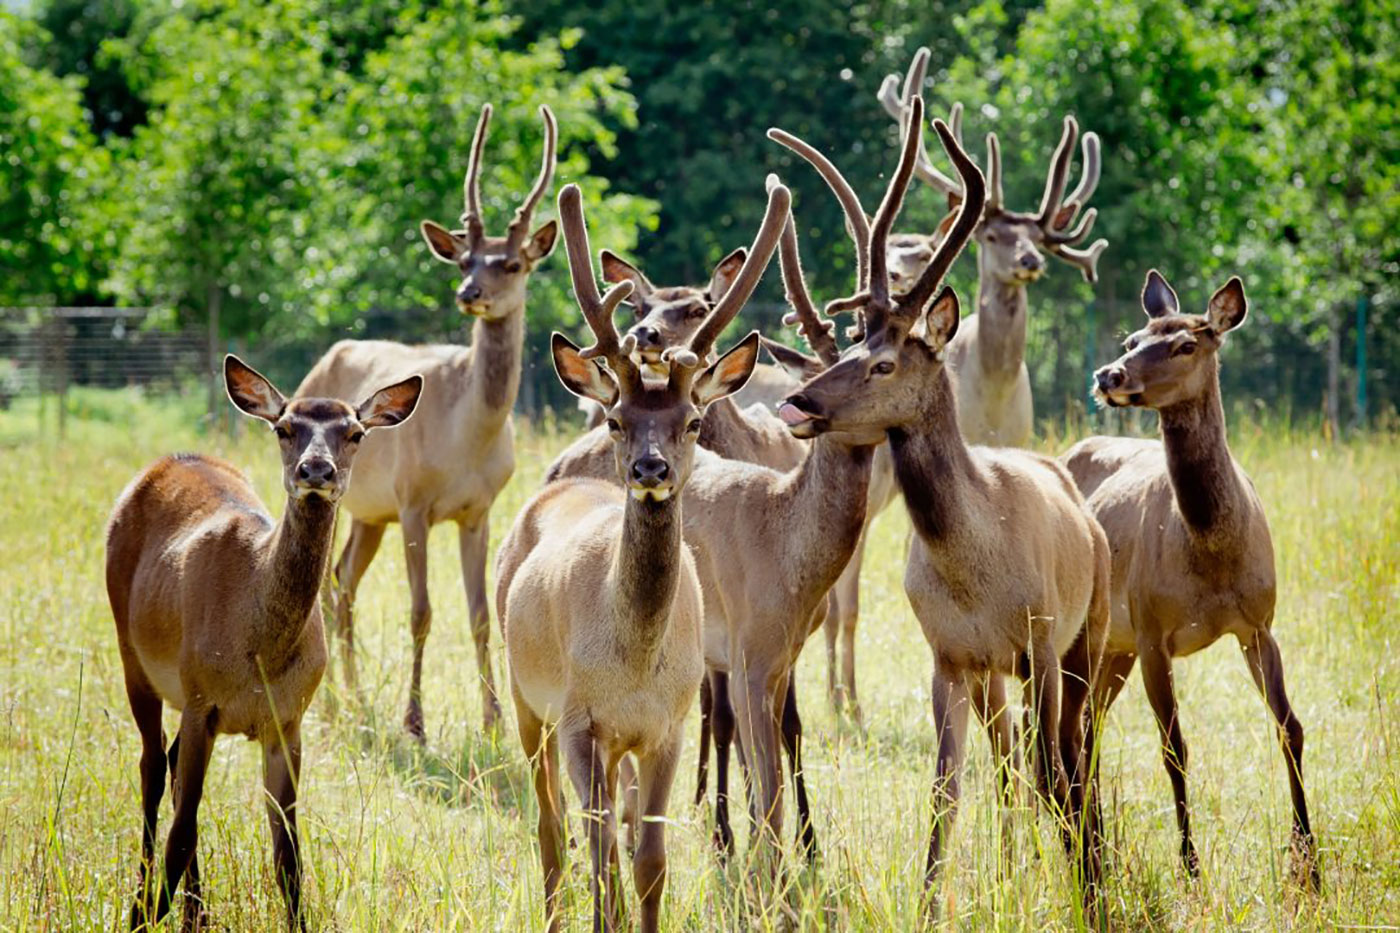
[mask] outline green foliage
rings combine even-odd
[[[136,94],[119,64],[103,52],[103,42],[127,36],[134,25],[140,5],[139,0],[46,0],[38,5],[35,19],[52,37],[40,52],[46,68],[61,76],[76,75],[83,79],[83,101],[89,124],[98,138],[112,133],[127,137],[145,121],[147,103]]]

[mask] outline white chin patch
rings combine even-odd
[[[663,502],[670,498],[672,491],[668,488],[652,488],[637,486],[630,487],[630,493],[633,498],[639,501],[645,501],[648,499],[658,502]]]

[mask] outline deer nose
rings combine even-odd
[[[638,345],[642,347],[652,347],[660,345],[660,335],[658,329],[650,326],[639,325],[634,328],[632,332],[636,338]]]
[[[646,488],[655,488],[665,481],[669,475],[669,465],[663,458],[652,456],[645,456],[633,462],[631,469],[631,478],[633,483]]]
[[[1106,391],[1117,389],[1125,383],[1127,375],[1123,367],[1111,364],[1096,371],[1095,376],[1099,388]]]
[[[325,458],[311,458],[300,462],[297,467],[296,476],[299,483],[317,487],[329,485],[334,479],[336,474],[335,465],[329,460]]]
[[[1029,252],[1023,254],[1020,258],[1020,265],[1027,271],[1039,271],[1043,265],[1043,258],[1037,253]]]
[[[461,284],[456,295],[460,301],[470,303],[479,300],[481,296],[481,289],[475,282]]]

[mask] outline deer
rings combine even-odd
[[[428,539],[431,526],[448,520],[457,523],[461,563],[475,652],[485,728],[493,731],[500,715],[489,650],[489,605],[485,579],[490,507],[515,470],[512,411],[520,383],[525,324],[526,288],[531,273],[554,249],[558,225],[551,219],[530,233],[533,213],[553,180],[557,139],[555,117],[546,105],[539,108],[544,127],[544,150],[538,178],[511,220],[503,238],[485,234],[479,183],[483,149],[493,109],[486,103],[477,122],[464,187],[463,229],[450,231],[431,221],[421,223],[422,234],[435,259],[457,266],[462,276],[454,301],[464,317],[473,319],[470,345],[412,345],[376,340],[346,340],[333,345],[299,386],[296,395],[357,395],[367,386],[398,374],[420,372],[430,388],[417,417],[406,429],[384,437],[370,436],[363,451],[357,482],[340,501],[351,518],[349,538],[334,568],[334,628],[340,636],[347,683],[355,686],[353,606],[359,584],[377,552],[388,524],[397,521],[402,529],[411,602],[412,669],[404,726],[410,735],[423,742],[422,667],[432,616],[428,585]]]
[[[828,304],[829,312],[856,311],[855,340],[832,365],[803,383],[778,411],[796,437],[890,444],[896,478],[915,530],[906,567],[905,590],[933,655],[932,708],[938,751],[925,879],[927,910],[937,912],[936,890],[956,811],[968,711],[975,708],[989,733],[1004,799],[1010,795],[1009,763],[1013,745],[1003,677],[1013,674],[1027,681],[1036,723],[1037,778],[1040,792],[1066,819],[1064,841],[1069,852],[1079,851],[1086,913],[1097,903],[1099,852],[1097,825],[1076,828],[1092,811],[1084,806],[1083,717],[1106,637],[1110,565],[1107,540],[1065,468],[1052,458],[1020,449],[969,446],[960,431],[959,408],[946,361],[961,318],[957,296],[940,281],[981,220],[987,184],[944,120],[932,124],[960,177],[965,197],[934,258],[904,294],[892,295],[887,252],[888,235],[908,189],[922,145],[923,101],[913,86],[905,105],[910,118],[899,161],[869,232],[869,279],[854,295]]]
[[[711,364],[706,357],[720,333],[744,305],[764,272],[788,213],[790,194],[780,186],[772,190],[755,241],[734,281],[686,346],[669,349],[666,383],[647,385],[632,357],[634,339],[619,340],[612,316],[635,286],[628,280],[598,294],[579,189],[568,184],[558,198],[574,294],[596,341],[583,351],[557,331],[551,340],[555,370],[568,390],[603,405],[614,444],[616,483],[580,477],[546,485],[523,509],[498,553],[496,594],[522,747],[533,764],[548,926],[557,931],[563,851],[559,751],[562,744],[570,778],[587,811],[595,930],[613,930],[621,923],[614,804],[619,763],[626,753],[637,757],[643,821],[632,865],[644,932],[657,930],[666,872],[664,817],[681,746],[682,726],[704,671],[702,642],[703,600],[694,559],[682,538],[684,491],[691,478],[704,409],[742,386],[757,361],[758,335],[752,334]]]
[[[1292,869],[1296,879],[1317,888],[1320,876],[1301,772],[1305,732],[1287,697],[1281,653],[1272,632],[1276,603],[1276,574],[1269,525],[1255,487],[1228,448],[1219,381],[1219,355],[1228,334],[1244,323],[1248,308],[1242,281],[1234,276],[1212,295],[1203,315],[1182,313],[1177,295],[1156,269],[1149,271],[1140,301],[1149,320],[1125,340],[1123,356],[1095,371],[1095,394],[1105,406],[1150,408],[1160,414],[1161,440],[1091,437],[1078,443],[1061,457],[1108,536],[1112,550],[1112,614],[1104,662],[1094,686],[1095,710],[1105,716],[1140,658],[1142,680],[1160,731],[1164,763],[1173,791],[1183,867],[1193,878],[1201,870],[1192,836],[1186,790],[1187,755],[1173,684],[1173,658],[1188,656],[1231,634],[1237,639],[1254,682],[1278,724],[1292,801]]]
[[[265,377],[231,354],[223,366],[230,401],[243,413],[267,421],[278,440],[287,501],[281,519],[274,521],[246,478],[229,462],[197,454],[166,455],[144,470],[120,494],[106,528],[105,575],[129,704],[141,738],[140,781],[142,804],[140,880],[130,916],[131,930],[153,927],[167,914],[178,885],[188,873],[181,927],[188,931],[205,924],[197,853],[198,811],[215,739],[222,735],[244,735],[261,745],[276,877],[285,901],[289,928],[303,928],[297,798],[301,769],[301,720],[320,683],[327,659],[318,590],[332,544],[336,502],[345,494],[362,441],[370,432],[402,425],[413,413],[424,384],[417,374],[371,392],[357,406],[335,398],[286,399]],[[157,821],[168,768],[175,816],[165,846],[165,874],[153,906],[151,886]],[[179,730],[168,748],[161,718],[166,705],[180,711]]]
[[[1086,206],[1098,184],[1101,166],[1100,139],[1094,132],[1085,133],[1082,143],[1083,172],[1077,187],[1065,198],[1066,181],[1079,128],[1074,116],[1067,115],[1050,165],[1040,205],[1035,212],[1012,211],[1004,205],[1000,144],[996,132],[986,134],[988,194],[977,227],[978,289],[975,313],[960,325],[957,341],[951,345],[947,363],[957,395],[961,430],[971,444],[1024,447],[1031,441],[1033,406],[1025,358],[1029,287],[1046,272],[1046,252],[1079,270],[1087,283],[1097,281],[1097,260],[1110,243],[1102,237],[1083,250],[1078,247],[1091,233],[1098,210]],[[900,87],[899,75],[887,75],[878,93],[879,102],[900,127],[901,141],[911,133],[909,95],[923,87],[930,55],[928,48],[919,48]],[[893,288],[915,276],[952,220],[950,215],[933,235],[901,234],[891,243],[890,275]],[[915,166],[915,177],[947,197],[952,209],[966,196],[959,182],[940,172],[921,148]],[[961,104],[954,105],[948,124],[961,140]]]

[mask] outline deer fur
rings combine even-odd
[[[869,233],[869,281],[849,300],[832,305],[860,311],[860,337],[835,364],[802,385],[778,412],[796,436],[818,438],[834,434],[871,443],[888,438],[899,485],[916,531],[905,573],[905,588],[934,656],[933,710],[938,749],[933,821],[925,878],[930,887],[937,878],[957,801],[968,710],[976,707],[988,726],[1005,795],[1012,741],[1002,678],[1010,673],[1028,680],[1037,724],[1040,789],[1075,824],[1082,807],[1081,719],[1108,625],[1108,544],[1065,469],[1052,459],[1020,450],[968,447],[960,432],[958,407],[944,359],[958,327],[959,307],[951,288],[933,294],[981,216],[985,191],[983,178],[943,120],[933,124],[960,176],[965,198],[935,257],[905,294],[892,297],[886,253],[887,238],[910,181],[921,142],[923,105],[915,87],[905,103],[910,115],[899,164]],[[1097,845],[1081,847],[1088,890],[1097,887]],[[1072,848],[1078,841],[1067,831],[1066,844]]]
[[[1154,270],[1149,272],[1142,301],[1150,320],[1126,340],[1124,356],[1095,372],[1096,394],[1105,405],[1148,407],[1160,414],[1162,440],[1092,437],[1077,444],[1062,458],[1106,532],[1112,548],[1112,616],[1102,672],[1095,685],[1095,709],[1105,715],[1140,657],[1143,682],[1162,737],[1164,763],[1173,788],[1183,864],[1193,876],[1200,868],[1191,832],[1185,782],[1187,757],[1173,686],[1173,658],[1191,655],[1229,634],[1237,638],[1256,684],[1279,725],[1293,806],[1294,871],[1305,883],[1318,884],[1316,852],[1302,781],[1303,729],[1288,700],[1280,652],[1271,632],[1277,598],[1274,557],[1267,519],[1252,483],[1228,450],[1220,393],[1218,353],[1228,333],[1243,323],[1248,307],[1241,280],[1233,278],[1213,295],[1203,316],[1183,314],[1171,286]]]
[[[400,424],[411,415],[423,386],[417,375],[370,394],[358,407],[330,398],[285,399],[266,379],[231,355],[224,362],[229,398],[244,412],[270,422],[279,437],[287,502],[281,520],[273,521],[245,476],[225,461],[191,453],[163,457],[139,474],[118,497],[106,531],[106,580],[131,709],[141,735],[142,838],[139,889],[129,918],[132,930],[156,923],[168,912],[176,888],[188,870],[183,928],[199,926],[204,915],[196,853],[198,809],[213,745],[218,735],[243,735],[261,744],[275,867],[292,927],[304,926],[296,803],[301,754],[300,723],[321,679],[326,658],[318,591],[332,542],[335,502],[346,490],[361,438],[372,429]],[[175,815],[166,846],[164,877],[153,910],[148,879],[154,863],[155,830],[168,764]],[[181,712],[178,734],[167,750],[161,715],[166,703]]]
[[[462,568],[486,728],[493,728],[500,714],[489,651],[489,607],[485,579],[490,507],[515,470],[512,411],[520,383],[527,281],[532,270],[553,251],[558,227],[553,219],[526,236],[535,207],[550,185],[555,165],[556,128],[552,112],[542,106],[546,143],[539,177],[502,238],[486,236],[482,222],[478,179],[491,108],[486,104],[478,123],[465,184],[464,230],[450,231],[428,220],[422,224],[424,236],[436,259],[456,265],[463,276],[454,300],[464,316],[474,318],[470,346],[412,346],[384,341],[342,341],[330,349],[301,384],[296,394],[354,397],[368,387],[410,372],[421,372],[429,387],[417,417],[406,430],[370,438],[361,455],[357,482],[341,502],[352,519],[348,541],[334,569],[335,629],[341,635],[347,682],[355,684],[353,606],[358,585],[376,554],[387,525],[397,520],[402,529],[411,598],[412,670],[405,721],[407,732],[423,740],[422,671],[425,646],[432,620],[427,571],[428,534],[433,525],[449,520],[457,524]]]
[[[979,273],[976,311],[961,324],[946,361],[955,386],[961,430],[969,443],[996,446],[1025,446],[1032,436],[1033,408],[1025,357],[1028,305],[1026,289],[1046,272],[1045,252],[1080,269],[1086,281],[1096,281],[1096,260],[1109,243],[1101,238],[1083,252],[1073,247],[1090,233],[1097,212],[1090,208],[1074,225],[1098,183],[1101,147],[1096,133],[1087,133],[1083,140],[1084,175],[1073,193],[1064,198],[1066,176],[1079,127],[1073,117],[1066,116],[1061,140],[1053,155],[1040,208],[1034,214],[1007,210],[1002,197],[1000,147],[995,133],[987,134],[989,191],[975,235]],[[888,75],[878,97],[905,137],[909,131],[908,98],[924,84],[929,57],[927,47],[917,51],[899,94],[900,77]],[[932,236],[902,235],[893,242],[890,272],[893,287],[916,276],[951,221],[951,215]],[[919,152],[915,175],[948,198],[954,208],[964,196],[959,184],[934,168],[926,153]],[[961,143],[961,104],[954,106],[949,124]]]
[[[497,556],[497,610],[502,623],[522,744],[534,767],[549,929],[559,928],[558,898],[563,851],[557,748],[562,744],[571,778],[588,811],[595,930],[613,930],[620,921],[614,803],[619,763],[627,753],[637,757],[642,820],[633,865],[644,931],[657,930],[666,869],[663,819],[680,749],[683,721],[702,677],[702,596],[694,562],[682,540],[682,492],[689,483],[704,408],[741,387],[757,361],[757,334],[706,367],[715,338],[742,307],[760,280],[787,216],[790,196],[784,187],[771,190],[765,219],[734,283],[705,318],[687,346],[667,350],[668,379],[648,386],[631,357],[635,337],[619,342],[611,316],[634,286],[629,280],[598,296],[578,188],[570,184],[560,194],[559,205],[575,294],[597,342],[582,352],[557,333],[554,338],[554,364],[565,387],[604,406],[614,449],[614,483],[571,478],[547,485],[523,510]]]

